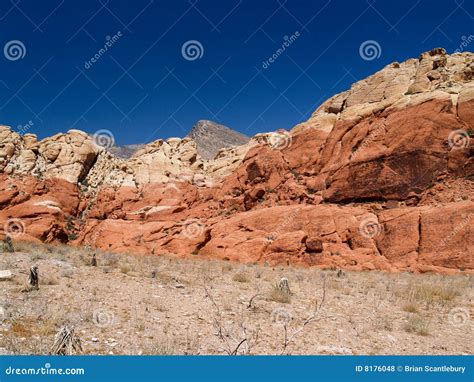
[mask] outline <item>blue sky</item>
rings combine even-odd
[[[112,1],[84,0],[80,2],[68,0],[3,0],[0,4],[0,46],[4,54],[0,56],[0,122],[16,129],[27,124],[32,125],[27,129],[41,138],[74,128],[93,133],[101,129],[111,130],[118,144],[147,142],[160,138],[185,135],[198,119],[211,119],[249,135],[259,132],[291,127],[308,118],[321,102],[394,61],[403,61],[439,45],[451,52],[459,48],[464,38],[474,35],[474,2],[458,0],[432,1],[300,0],[158,1],[154,0]],[[369,40],[376,49],[375,56],[361,57],[360,46]],[[182,54],[182,46],[189,41],[197,47],[197,56]],[[291,41],[281,54],[276,53],[285,41]],[[107,41],[110,45],[105,52],[99,53]],[[273,63],[262,65],[275,54]],[[474,43],[464,49],[473,51]],[[95,64],[89,61],[96,56]]]

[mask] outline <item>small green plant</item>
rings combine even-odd
[[[78,235],[74,233],[69,233],[68,236],[68,240],[71,241],[76,240],[78,237]]]

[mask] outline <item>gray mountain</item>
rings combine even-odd
[[[250,139],[249,137],[225,126],[208,120],[199,120],[194,126],[187,136],[191,138],[196,142],[198,154],[205,159],[213,159],[217,153],[221,148],[242,145],[248,142]]]
[[[110,152],[115,156],[119,158],[126,159],[132,157],[134,153],[146,145],[142,144],[131,144],[129,145],[120,145],[111,147],[107,150]]]
[[[242,145],[248,142],[251,139],[245,135],[231,129],[223,125],[207,120],[199,120],[193,127],[187,136],[192,138],[196,143],[198,154],[204,159],[213,159],[217,153],[221,148],[233,146]],[[136,152],[145,146],[144,144],[131,144],[129,145],[117,145],[109,148],[108,151],[112,153],[115,156],[123,159],[127,159],[133,156],[135,152]]]

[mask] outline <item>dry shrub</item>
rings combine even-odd
[[[64,269],[60,271],[60,277],[68,278],[72,278],[74,274],[74,271],[72,269],[68,268],[69,269]]]
[[[231,264],[224,264],[223,266],[222,264],[221,270],[222,268],[222,272],[228,272],[232,271],[233,267]]]
[[[377,320],[376,325],[376,329],[380,330],[391,331],[393,330],[393,320],[388,317],[381,317]]]
[[[112,267],[117,265],[119,261],[119,258],[117,254],[106,252],[108,253],[103,253],[98,256],[98,261],[99,265]]]
[[[58,285],[59,283],[59,281],[55,276],[47,275],[42,278],[41,279],[41,274],[40,277],[40,286],[43,285]]]
[[[402,306],[402,310],[406,312],[412,313],[416,313],[418,312],[418,308],[416,304],[412,302],[407,302]]]
[[[290,294],[286,292],[281,290],[278,286],[279,285],[274,285],[268,297],[269,300],[272,301],[280,303],[290,303],[291,299],[291,298]]]
[[[142,354],[151,355],[177,355],[181,353],[179,349],[178,345],[176,341],[168,337],[164,336],[160,336],[160,338],[147,347]]]
[[[31,262],[35,262],[37,261],[46,259],[46,255],[42,253],[38,252],[35,252],[30,255],[30,260]]]
[[[233,279],[233,281],[244,283],[250,282],[250,278],[247,273],[246,273],[242,271],[235,274],[232,279]]]
[[[132,270],[130,266],[128,265],[130,264],[124,264],[120,265],[120,269],[119,267],[121,273],[127,274]]]
[[[425,319],[422,317],[418,315],[410,315],[407,321],[404,326],[405,331],[409,333],[414,333],[423,336],[427,336],[429,333],[429,322]]]

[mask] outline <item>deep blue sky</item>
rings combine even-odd
[[[307,118],[322,101],[394,61],[402,61],[435,47],[441,46],[452,52],[460,46],[463,36],[474,35],[474,1],[436,1],[296,0],[165,1],[161,0],[108,1],[86,0],[0,0],[0,49],[11,40],[20,40],[27,51],[22,59],[10,60],[0,53],[0,123],[17,128],[32,121],[33,125],[29,130],[42,138],[74,127],[92,133],[100,129],[111,130],[118,144],[148,142],[154,139],[185,135],[198,119],[211,119],[250,135],[259,132],[291,127]],[[204,48],[202,58],[192,61],[184,60],[181,51],[182,44],[190,40],[198,40]],[[359,47],[366,40],[375,40],[381,47],[380,57],[370,61],[360,58]],[[120,31],[122,35],[95,64],[85,70],[85,63],[104,46],[107,37]],[[261,66],[283,43],[285,37],[297,32],[301,35],[266,69]],[[466,49],[473,51],[474,42]]]

